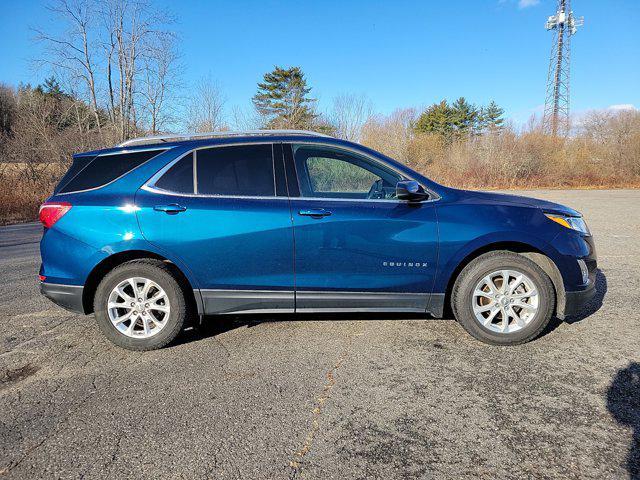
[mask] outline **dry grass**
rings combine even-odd
[[[37,220],[39,205],[50,196],[54,186],[66,170],[66,166],[62,164],[34,165],[23,163],[0,163],[0,225]]]
[[[402,161],[430,178],[447,185],[466,188],[607,188],[640,187],[640,112],[594,113],[585,119],[577,134],[566,139],[551,137],[534,128],[519,134],[508,128],[472,138],[446,141],[442,136],[413,133],[411,126],[412,110],[403,110],[384,118],[374,118],[365,125],[362,132],[362,143]]]

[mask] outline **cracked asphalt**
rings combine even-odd
[[[453,320],[433,320],[403,316],[277,316],[211,318],[205,333],[185,332],[177,345],[154,352],[136,353],[118,349],[103,338],[91,317],[78,316],[62,310],[39,295],[37,283],[39,227],[35,224],[0,227],[0,478],[163,478],[334,479],[357,478],[640,478],[640,190],[614,191],[539,191],[522,193],[565,203],[583,212],[596,238],[601,272],[597,279],[600,292],[585,314],[565,322],[555,321],[540,340],[517,347],[490,347],[474,340]]]

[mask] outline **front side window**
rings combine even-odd
[[[296,145],[294,149],[294,157],[302,196],[307,197],[361,199],[394,199],[396,195],[396,184],[402,177],[398,174],[383,166],[364,157],[341,150],[329,147],[310,145]]]
[[[275,188],[272,144],[260,144],[210,148],[196,151],[197,193],[208,195],[251,196],[275,196]]]

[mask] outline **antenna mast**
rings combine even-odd
[[[570,78],[570,39],[576,32],[578,27],[584,24],[583,17],[575,18],[571,9],[570,0],[557,0],[557,9],[555,15],[548,17],[545,28],[553,31],[553,39],[549,65],[543,122],[543,129],[554,136],[568,134],[569,128]]]

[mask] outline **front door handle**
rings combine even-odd
[[[331,212],[326,210],[322,208],[318,208],[316,209],[307,209],[301,210],[299,211],[299,215],[304,216],[310,216],[313,218],[320,218],[331,215]]]
[[[165,212],[165,213],[173,215],[182,212],[186,211],[187,209],[186,207],[176,204],[170,204],[168,205],[158,205],[154,206],[154,210],[157,211]]]

